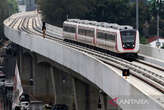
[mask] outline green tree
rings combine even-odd
[[[145,38],[147,37],[141,36],[140,37],[140,43],[143,44],[147,44],[148,42],[149,41]]]
[[[128,6],[129,0],[38,0],[38,3],[44,17],[47,21],[48,22],[61,26],[63,21],[66,20],[67,16],[70,18],[73,18],[86,19],[100,21],[115,22],[124,24],[129,23],[126,19],[130,14],[129,14],[127,9],[129,9]]]
[[[18,12],[18,5],[16,1],[17,0],[8,0],[8,4],[9,12],[10,15],[14,13]]]
[[[7,0],[0,0],[0,39],[3,38],[4,38],[3,29],[3,21],[7,18],[9,13],[8,10],[8,4]]]
[[[18,11],[18,8],[16,0],[0,0],[0,38],[6,38],[4,37],[3,26],[3,21],[10,15]]]

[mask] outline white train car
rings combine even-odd
[[[126,26],[121,26],[117,24],[113,24],[102,22],[91,21],[74,19],[69,19],[63,23],[63,35],[64,39],[71,40],[87,44],[108,50],[117,53],[132,54],[137,54],[139,51],[139,34],[138,30],[133,29],[133,27],[125,25]]]

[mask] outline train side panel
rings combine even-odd
[[[94,45],[95,41],[94,42],[95,36],[95,26],[88,26],[79,24],[78,27],[77,31],[78,29],[78,35],[77,33],[78,39],[78,41],[84,43],[91,45]]]
[[[75,40],[75,33],[63,32],[63,35],[64,39]]]
[[[96,44],[97,46],[107,50],[109,50],[113,52],[116,52],[115,46],[116,44],[116,40],[117,34],[114,30],[114,32],[109,32],[109,29],[105,29],[105,31],[103,28],[99,28],[97,29],[96,40]],[[107,35],[104,37],[103,34]]]
[[[64,39],[67,39],[76,41],[87,44],[101,48],[117,53],[126,53],[124,54],[133,53],[138,53],[139,49],[139,32],[133,29],[128,29],[120,30],[102,27],[93,26],[89,25],[74,23],[64,22],[63,24],[63,28],[64,26],[69,27],[70,25],[70,29],[63,29],[63,35]],[[129,32],[137,33],[134,35],[135,41],[133,38],[132,41],[128,41],[132,38],[128,38],[131,37],[131,33]],[[127,47],[130,45],[132,45],[132,47]],[[135,44],[133,47],[133,43]]]
[[[64,39],[75,40],[76,38],[77,24],[73,24],[65,22],[63,24],[63,35]],[[66,29],[69,27],[74,28],[72,29],[68,29],[70,30]]]

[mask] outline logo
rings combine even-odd
[[[117,105],[123,105],[121,104],[127,105],[138,104],[142,105],[147,104],[149,104],[149,101],[147,99],[141,98],[123,98],[118,97],[114,98],[110,100],[109,99],[109,104],[110,104],[115,107],[119,106]]]
[[[118,105],[116,103],[119,98],[120,97],[116,97],[116,98],[109,100],[109,103],[113,106],[117,107]]]

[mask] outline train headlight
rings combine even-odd
[[[135,47],[134,43],[133,46],[134,47]]]
[[[123,45],[123,49],[125,47],[124,43]]]

